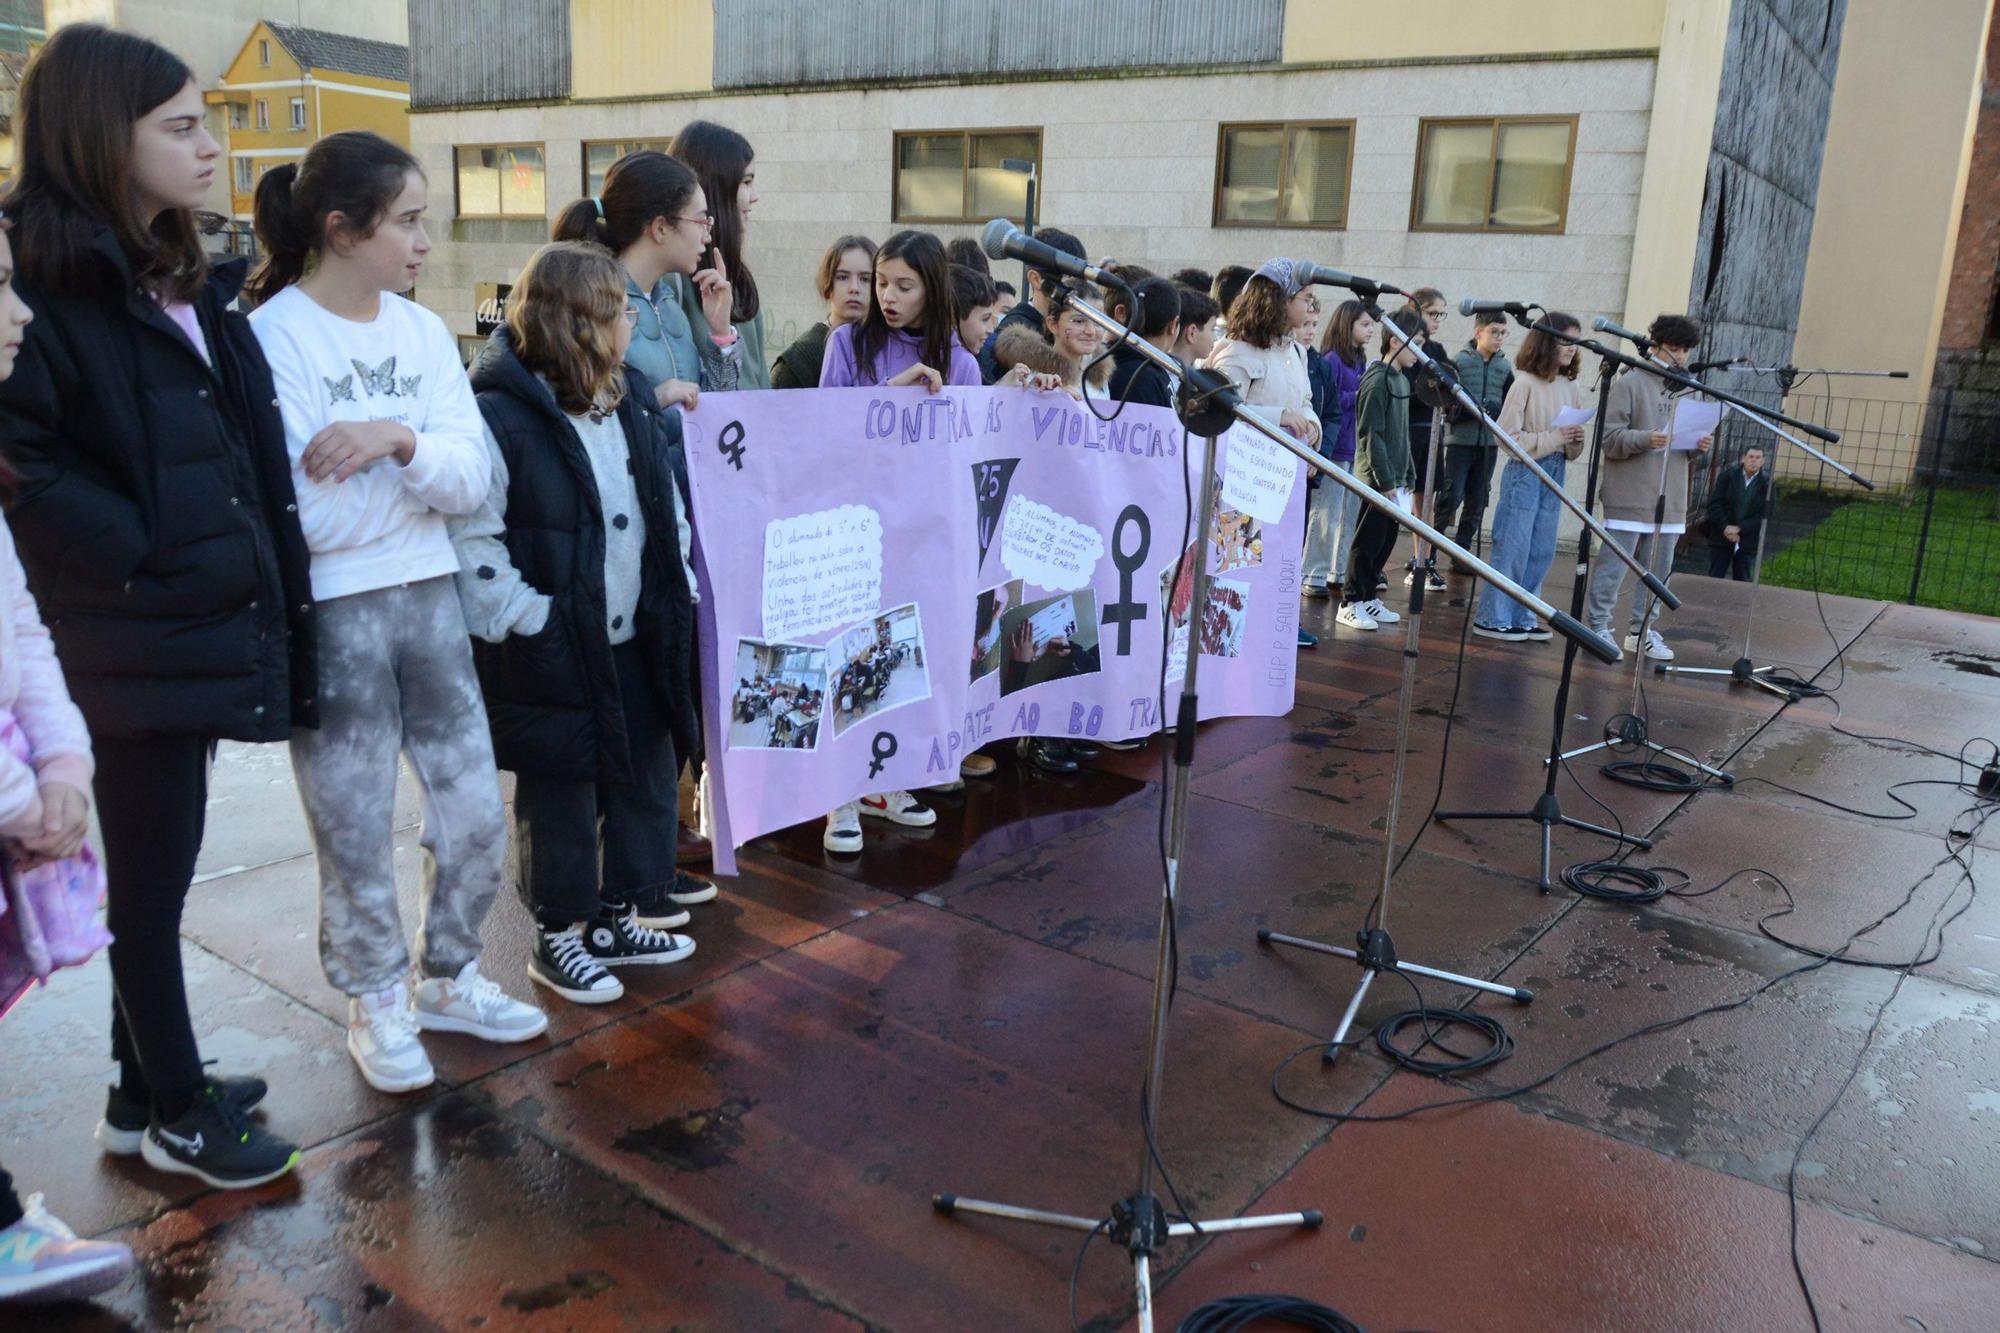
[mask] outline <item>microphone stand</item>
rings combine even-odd
[[[1534,823],[1540,827],[1540,891],[1551,892],[1551,840],[1553,827],[1562,826],[1594,833],[1641,850],[1652,850],[1652,841],[1573,818],[1563,812],[1557,790],[1563,756],[1561,746],[1576,657],[1574,641],[1567,643],[1555,701],[1543,791],[1529,811],[1439,810],[1434,817],[1439,820],[1514,820]],[[1545,321],[1531,322],[1518,312],[1512,312],[1520,324],[1600,357],[1596,408],[1592,425],[1592,442],[1583,507],[1594,504],[1600,469],[1609,389],[1615,365],[1706,391],[1737,408],[1753,407],[1736,395],[1707,390],[1700,382],[1567,331],[1549,326]],[[1590,538],[1605,531],[1596,523],[1588,523],[1579,535],[1576,571],[1571,600],[1571,618],[1582,618],[1591,557]],[[1809,433],[1837,439],[1831,432],[1788,418],[1781,418]],[[1606,539],[1605,544],[1622,555],[1622,548]],[[1640,339],[1641,350],[1650,350],[1651,343]],[[1641,576],[1650,579],[1650,570]]]
[[[1747,611],[1742,654],[1729,668],[1662,665],[1660,675],[1726,676],[1733,683],[1760,687],[1792,703],[1800,698],[1798,692],[1764,678],[1777,665],[1755,666],[1751,651],[1760,595],[1765,542],[1776,503],[1776,458],[1774,449],[1768,466],[1765,514],[1758,522],[1753,553],[1750,603]],[[1866,490],[1876,490],[1872,482],[1776,424],[1764,414],[1739,405],[1733,409],[1777,437],[1782,438]],[[1812,375],[1899,378],[1908,378],[1908,371],[1842,371],[1819,369],[1804,370],[1788,365],[1777,367],[1744,367],[1744,373],[1775,374],[1780,382],[1780,406],[1799,379]]]
[[[1318,1228],[1324,1218],[1318,1210],[1207,1221],[1171,1221],[1155,1192],[1153,1127],[1157,1125],[1166,1056],[1167,1024],[1174,984],[1178,900],[1188,835],[1188,808],[1198,720],[1199,616],[1209,594],[1206,552],[1213,527],[1217,437],[1237,423],[1247,427],[1469,566],[1476,574],[1545,617],[1559,632],[1606,662],[1617,660],[1615,647],[1570,615],[1560,612],[1358,478],[1341,470],[1241,401],[1227,379],[1213,372],[1185,366],[1074,293],[1065,296],[1066,305],[1154,364],[1181,376],[1178,412],[1188,433],[1204,437],[1205,449],[1196,525],[1189,659],[1178,706],[1170,800],[1167,861],[1155,971],[1146,1070],[1141,1099],[1142,1131],[1135,1193],[1114,1204],[1107,1218],[1089,1218],[941,1193],[932,1197],[933,1207],[944,1216],[971,1213],[1091,1234],[1103,1229],[1133,1262],[1138,1322],[1141,1333],[1153,1330],[1151,1264],[1167,1239],[1227,1232],[1284,1227]],[[1490,984],[1433,972],[1439,977],[1488,988]],[[1383,288],[1369,283],[1369,303]],[[1414,667],[1406,661],[1406,681]]]
[[[1337,1057],[1374,981],[1385,971],[1430,978],[1529,1003],[1535,998],[1532,991],[1402,961],[1398,956],[1387,927],[1397,847],[1397,825],[1407,766],[1409,736],[1421,623],[1429,576],[1420,548],[1413,541],[1397,721],[1397,732],[1386,816],[1381,880],[1373,909],[1356,935],[1356,948],[1349,949],[1264,928],[1257,933],[1260,944],[1287,946],[1350,960],[1360,965],[1362,976],[1322,1054],[1323,1064],[1331,1064]],[[1443,435],[1446,374],[1415,340],[1404,337],[1401,341],[1422,360],[1433,405],[1433,427],[1427,447],[1428,492],[1424,506],[1427,521],[1435,521],[1440,441]]]

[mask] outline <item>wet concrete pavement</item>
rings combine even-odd
[[[1331,1304],[1371,1329],[1637,1330],[1810,1327],[1790,1258],[1788,1182],[1796,1161],[1798,1251],[1827,1329],[1991,1330],[2000,1293],[1999,906],[1970,891],[1947,848],[2000,848],[2000,819],[1975,828],[1951,761],[1884,737],[1946,751],[1997,728],[2000,622],[1772,589],[1759,607],[1758,656],[1840,688],[1798,705],[1707,677],[1641,675],[1655,737],[1730,768],[1738,785],[1691,796],[1634,791],[1577,759],[1558,788],[1569,813],[1657,838],[1635,862],[1683,871],[1687,892],[1636,907],[1535,890],[1536,828],[1516,823],[1431,824],[1396,880],[1389,924],[1406,959],[1535,989],[1533,1005],[1479,999],[1517,1042],[1510,1060],[1448,1083],[1396,1070],[1367,1042],[1326,1069],[1311,1049],[1280,1076],[1286,1097],[1327,1112],[1389,1117],[1430,1102],[1485,1099],[1378,1123],[1336,1122],[1280,1105],[1270,1086],[1278,1062],[1328,1034],[1359,975],[1350,963],[1257,945],[1260,927],[1348,943],[1378,886],[1402,635],[1343,636],[1324,602],[1305,605],[1323,646],[1305,655],[1292,715],[1210,724],[1199,740],[1160,1151],[1190,1209],[1209,1216],[1318,1207],[1325,1228],[1175,1243],[1162,1265],[1161,1324],[1220,1294],[1284,1290]],[[246,1194],[220,1194],[96,1155],[88,1133],[102,1097],[108,984],[101,964],[61,975],[0,1025],[8,1082],[0,1159],[81,1231],[130,1240],[142,1272],[97,1307],[61,1307],[20,1328],[1049,1330],[1065,1327],[1075,1234],[932,1213],[934,1190],[1094,1216],[1130,1189],[1140,1144],[1136,1111],[1159,912],[1159,750],[1114,754],[1073,778],[1032,777],[1003,755],[999,776],[943,798],[934,831],[873,828],[863,857],[828,858],[812,826],[761,839],[716,903],[695,911],[699,953],[596,1009],[555,1004],[549,1038],[514,1049],[434,1037],[438,1087],[400,1100],[368,1091],[343,1053],[340,1002],[315,960],[313,868],[282,748],[224,752],[183,944],[205,1055],[272,1080],[269,1121],[308,1146],[298,1179]],[[1433,600],[1418,677],[1402,838],[1432,806],[1525,808],[1539,792],[1561,646],[1469,643],[1462,679],[1453,669],[1463,609]],[[1686,661],[1727,662],[1738,653],[1747,589],[1689,577],[1670,634]],[[1632,703],[1632,673],[1584,663],[1567,708],[1566,746],[1587,744]],[[1100,1240],[1082,1264],[1076,1300],[1091,1328],[1126,1320],[1130,1266]],[[521,996],[527,919],[510,897],[487,925],[489,972]],[[1815,959],[1907,900],[1848,952],[1876,964],[1936,955],[1913,974]],[[1390,977],[1370,991],[1357,1032],[1414,1002],[1410,986]],[[1557,866],[1611,854],[1604,840],[1565,830],[1555,836]],[[406,916],[414,921],[415,801],[404,792]],[[1424,981],[1429,1004],[1471,997]]]

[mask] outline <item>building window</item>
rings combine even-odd
[[[897,133],[895,137],[893,222],[902,223],[972,223],[1002,216],[1025,223],[1029,175],[1002,166],[1009,159],[1031,163],[1039,173],[1042,132],[1038,129]]]
[[[230,129],[237,130],[248,128],[248,106],[240,102],[229,102],[228,107],[228,124]]]
[[[269,130],[270,126],[269,103],[263,99],[258,99],[254,101],[255,125],[258,130]]]
[[[1429,120],[1421,122],[1411,223],[1411,230],[1561,232],[1565,225],[1576,128],[1576,117],[1540,117],[1511,119]]]
[[[306,128],[306,106],[304,97],[290,98],[291,126],[292,130],[302,130]]]
[[[455,149],[457,197],[457,216],[471,218],[546,217],[546,188],[543,147],[539,143],[483,146],[462,146]]]
[[[258,44],[260,65],[266,67],[271,66],[271,51],[269,39],[260,39]]]
[[[248,158],[236,158],[235,163],[235,190],[239,193],[248,193],[254,188],[253,161]]]
[[[1212,220],[1216,227],[1255,227],[1264,226],[1345,228],[1353,137],[1353,122],[1287,122],[1220,126]]]
[[[624,141],[584,142],[583,147],[584,170],[583,193],[586,198],[597,198],[602,192],[604,178],[610,166],[626,154],[637,151],[648,150],[666,153],[670,145],[670,140],[638,140]]]

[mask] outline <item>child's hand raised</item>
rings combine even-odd
[[[699,295],[703,311],[712,333],[719,337],[730,332],[730,318],[733,307],[733,291],[727,275],[725,262],[718,246],[712,245],[709,254],[713,267],[698,271],[692,276]]]

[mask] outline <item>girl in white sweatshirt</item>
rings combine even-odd
[[[491,480],[482,422],[451,337],[439,318],[399,295],[413,286],[429,245],[423,223],[427,181],[408,152],[370,132],[344,132],[318,141],[299,164],[267,172],[256,191],[256,225],[268,258],[251,282],[252,324],[271,366],[287,434],[319,621],[320,727],[292,739],[292,760],[320,866],[320,957],[329,981],[350,996],[347,1048],[367,1081],[381,1091],[407,1091],[431,1084],[435,1074],[417,1035],[420,1027],[517,1042],[545,1031],[544,1014],[506,996],[479,972],[480,929],[504,874],[505,823],[489,730],[453,579],[458,563],[443,520],[478,509]],[[407,759],[423,793],[425,874],[421,937],[414,976],[398,912],[392,859],[398,753]]]

